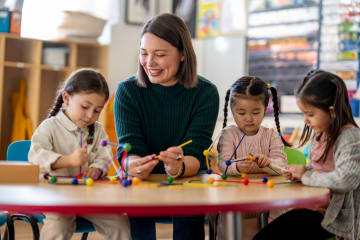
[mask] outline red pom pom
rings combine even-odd
[[[244,179],[243,181],[244,185],[248,185],[249,184],[249,180],[248,179]]]

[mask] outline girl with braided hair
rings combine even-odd
[[[54,176],[76,176],[80,170],[84,177],[90,177],[95,180],[101,177],[106,176],[108,168],[108,163],[112,158],[112,152],[110,146],[105,147],[101,147],[101,141],[108,138],[101,124],[97,121],[102,110],[109,97],[109,92],[107,84],[102,74],[92,69],[81,69],[71,74],[60,91],[51,110],[48,118],[43,121],[33,134],[31,145],[28,157],[30,162],[39,165],[42,173],[49,173]],[[123,240],[131,238],[128,217],[124,215],[86,215],[82,217],[92,222],[97,232],[101,235],[103,239],[112,240],[122,239]],[[47,213],[44,225],[41,230],[40,239],[71,239],[76,225],[76,216]]]
[[[284,145],[291,146],[283,138],[281,134],[279,118],[279,109],[276,89],[267,85],[261,78],[250,76],[244,76],[237,80],[227,92],[225,100],[224,115],[223,131],[218,144],[218,150],[221,158],[228,160],[242,159],[247,157],[249,154],[253,154],[254,161],[239,161],[229,167],[227,171],[228,174],[255,173],[261,173],[266,172],[272,174],[276,173],[269,168],[265,168],[272,163],[276,166],[285,167],[287,164],[286,156],[283,150]],[[261,126],[269,101],[270,96],[269,91],[271,91],[273,102],[274,114],[277,131]],[[230,101],[230,108],[237,126],[230,126],[226,127],[228,111],[227,107]],[[221,171],[225,171],[226,167],[225,161],[218,161],[218,165]],[[233,159],[229,158],[233,155]],[[242,138],[242,142],[239,143]]]
[[[231,87],[227,92],[225,100],[223,129],[217,147],[220,157],[226,160],[232,160],[245,159],[249,154],[253,154],[253,161],[248,160],[236,162],[227,167],[226,161],[218,161],[217,164],[220,170],[230,175],[234,174],[249,173],[264,173],[277,174],[268,167],[271,163],[273,168],[280,172],[277,168],[279,167],[283,168],[287,166],[287,161],[286,156],[283,150],[284,146],[291,146],[282,138],[281,133],[279,119],[279,109],[276,89],[265,83],[262,79],[252,76],[244,76],[234,82]],[[243,215],[243,229],[244,239],[252,238],[258,230],[256,218],[250,215]],[[277,131],[261,126],[269,101],[270,95],[269,90],[271,93],[273,102],[274,114]],[[213,220],[217,224],[216,239],[227,239],[225,228],[227,223],[225,214],[220,214]],[[233,115],[236,125],[226,127],[228,112],[228,107],[229,101],[231,111]]]

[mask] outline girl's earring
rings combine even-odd
[[[332,106],[330,106],[329,109],[331,119],[335,119],[336,117],[334,110],[334,107]]]

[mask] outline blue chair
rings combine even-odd
[[[8,146],[7,153],[7,161],[28,161],[28,153],[30,149],[31,144],[31,140],[25,140],[21,141],[17,141],[12,143]],[[11,222],[18,220],[22,220],[30,223],[32,227],[33,235],[33,239],[39,239],[39,229],[37,223],[44,223],[45,216],[41,214],[37,214],[33,215],[28,214],[16,213],[10,217]],[[96,231],[92,223],[89,221],[81,217],[76,217],[76,226],[75,233],[83,233],[81,240],[86,240],[89,232],[93,232]]]

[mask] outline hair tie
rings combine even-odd
[[[282,134],[282,133],[280,132],[278,133],[281,138]]]

